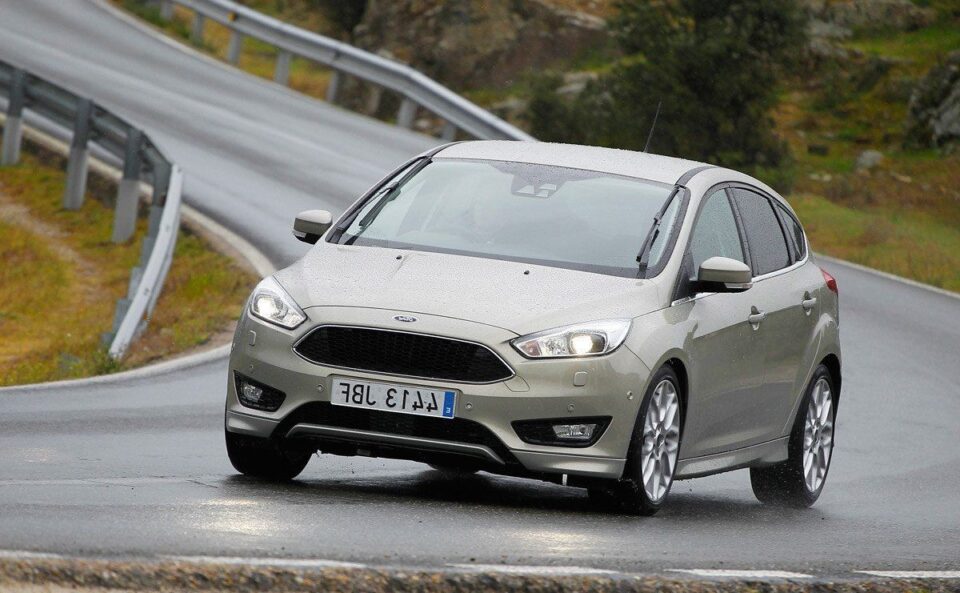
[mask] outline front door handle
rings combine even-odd
[[[750,323],[754,330],[758,329],[760,323],[764,320],[766,316],[766,312],[760,311],[755,305],[751,309],[751,313],[748,317],[748,322]]]

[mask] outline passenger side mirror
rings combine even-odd
[[[695,292],[743,292],[752,287],[752,273],[750,267],[737,260],[724,257],[711,257],[702,263],[698,272],[698,278],[695,284]]]
[[[315,244],[330,227],[332,224],[332,217],[331,213],[325,210],[307,210],[301,212],[296,216],[293,227],[293,234],[299,240],[311,244]]]

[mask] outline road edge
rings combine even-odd
[[[0,387],[0,394],[17,391],[37,391],[111,384],[136,379],[142,379],[191,368],[228,357],[231,345],[227,343],[181,355],[175,355],[158,362],[117,373],[74,379]],[[260,277],[271,275],[277,269],[267,256],[250,242],[228,228],[190,206],[182,204],[181,213],[184,226],[202,238],[214,249]],[[26,123],[23,127],[24,136],[44,148],[58,154],[66,155],[70,148],[66,143],[43,131]],[[123,174],[120,169],[92,154],[88,160],[90,170],[102,177],[118,183]],[[145,196],[152,195],[149,186],[141,183],[141,194]],[[5,121],[5,116],[0,113],[0,120]]]
[[[186,561],[135,559],[113,560],[88,560],[29,552],[0,554],[0,589],[12,590],[15,585],[63,586],[74,590],[83,589],[138,591],[208,591],[247,593],[282,591],[286,593],[334,593],[360,591],[372,593],[444,593],[470,591],[577,593],[738,593],[744,591],[762,591],[766,593],[901,593],[912,592],[960,593],[960,581],[953,579],[921,580],[913,579],[861,578],[829,580],[751,579],[735,578],[709,579],[640,574],[522,574],[508,571],[456,569],[409,569],[357,566],[333,561],[321,568],[299,568],[255,565],[257,561],[222,563],[199,563]]]

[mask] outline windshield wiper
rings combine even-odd
[[[680,186],[675,186],[671,194],[669,195],[664,204],[654,218],[651,227],[637,256],[638,267],[637,278],[644,278],[648,267],[648,260],[651,248],[653,244],[660,232],[659,228],[665,213],[680,190]]]
[[[381,193],[383,196],[358,223],[358,235],[364,231],[369,225],[376,218],[386,205],[393,201],[399,194],[400,181],[396,181],[382,188]]]

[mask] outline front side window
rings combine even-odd
[[[697,276],[701,264],[709,258],[717,256],[730,258],[746,263],[742,245],[735,217],[728,197],[725,191],[721,189],[712,194],[706,201],[699,214],[691,237],[690,250],[693,262],[693,275]]]
[[[637,256],[654,219],[672,193],[672,186],[599,172],[523,163],[437,158],[399,185],[388,185],[359,209],[338,239],[338,243],[440,252],[527,262],[630,277],[638,274]],[[672,231],[679,206],[671,203],[661,224],[660,234],[650,250],[649,267],[654,269],[660,258],[668,257],[665,238]]]
[[[740,215],[743,222],[754,263],[756,275],[763,275],[787,267],[790,263],[790,257],[784,234],[770,200],[764,196],[752,191],[736,188],[734,193]]]

